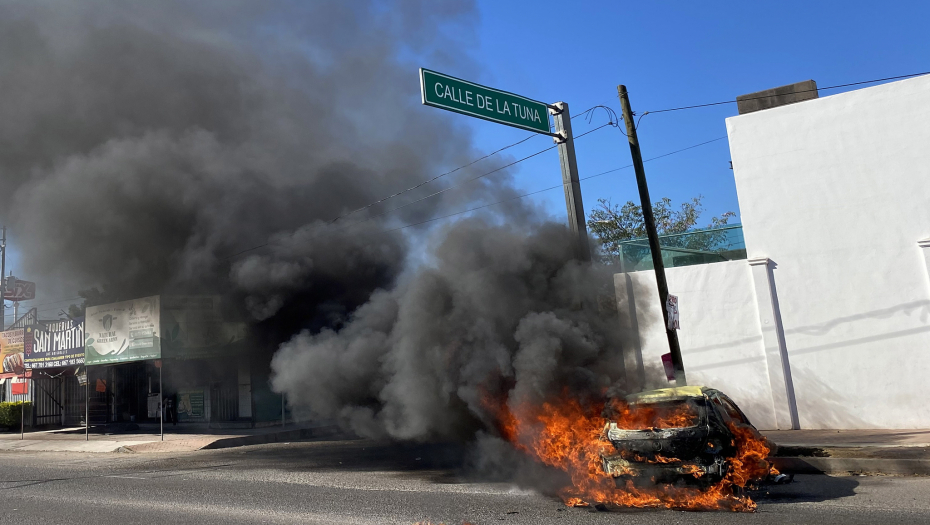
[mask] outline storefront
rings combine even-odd
[[[86,359],[89,379],[91,425],[118,423],[159,423],[159,399],[166,400],[165,424],[220,425],[234,423],[252,426],[251,371],[244,324],[225,322],[220,311],[220,298],[212,296],[153,296],[87,308]]]
[[[24,350],[24,365],[31,377],[32,394],[31,399],[33,403],[32,423],[37,426],[57,425],[76,426],[82,424],[84,416],[84,389],[79,380],[78,373],[84,365],[84,319],[68,319],[59,321],[37,321],[25,327]]]

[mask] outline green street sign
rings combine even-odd
[[[483,86],[433,71],[421,68],[420,73],[422,104],[427,105],[523,129],[547,134],[551,132],[547,104],[529,99],[515,94]]]

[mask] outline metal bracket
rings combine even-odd
[[[560,103],[558,103],[551,105],[547,105],[548,108],[551,115],[557,115],[561,114],[564,110],[564,106]]]
[[[561,131],[551,134],[554,144],[562,144],[568,141],[568,135],[565,130],[561,130]]]

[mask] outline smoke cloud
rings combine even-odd
[[[223,294],[240,318],[250,323],[258,345],[275,349],[273,386],[297,409],[337,420],[362,435],[404,439],[469,439],[494,427],[493,403],[537,402],[559,392],[582,395],[623,389],[623,335],[619,331],[608,271],[573,261],[568,229],[546,221],[521,201],[429,232],[391,229],[479,203],[516,196],[506,171],[383,216],[383,212],[488,168],[483,164],[340,221],[331,219],[479,157],[463,120],[420,106],[416,68],[421,65],[467,74],[474,70],[464,50],[473,44],[474,5],[467,1],[340,1],[72,2],[0,1],[0,218],[6,223],[23,266],[20,276],[40,283],[48,298],[70,297],[76,290],[97,287],[104,302],[161,293]]]
[[[0,192],[3,216],[22,262],[21,277],[38,281],[49,297],[68,297],[77,289],[97,286],[114,299],[157,293],[228,293],[257,319],[267,319],[287,306],[289,295],[326,294],[332,304],[365,298],[375,286],[388,285],[404,266],[409,248],[404,233],[378,233],[387,222],[408,223],[432,217],[436,210],[511,194],[506,176],[489,178],[359,226],[348,226],[369,216],[363,212],[331,225],[329,220],[475,158],[469,131],[457,120],[419,106],[416,67],[424,62],[468,71],[468,61],[443,51],[469,43],[474,12],[469,2],[399,2],[386,6],[376,2],[181,2],[133,3],[101,1],[74,3],[0,1]],[[436,190],[436,185],[389,202],[391,208]],[[264,244],[264,249],[229,258],[242,250]]]
[[[570,232],[564,226],[548,223],[530,228],[495,226],[478,217],[459,222],[433,236],[429,251],[433,256],[431,263],[402,275],[396,287],[376,292],[339,330],[304,331],[282,346],[271,364],[275,372],[274,387],[287,393],[290,404],[308,408],[317,416],[334,418],[361,435],[407,439],[471,439],[479,429],[492,428],[497,402],[538,403],[564,392],[574,396],[598,395],[624,389],[623,344],[607,270],[573,261]]]

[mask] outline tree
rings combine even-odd
[[[85,313],[87,307],[116,302],[118,298],[112,294],[94,287],[89,289],[79,291],[78,294],[83,300],[80,304],[70,304],[65,312],[63,311],[67,317],[74,319],[84,317]]]
[[[606,263],[621,257],[623,241],[647,237],[641,207],[632,201],[626,202],[622,207],[611,203],[610,199],[598,199],[598,207],[590,213],[587,224],[589,231],[600,240],[603,254]],[[671,199],[664,198],[653,204],[653,213],[659,235],[677,234],[692,231],[704,209],[702,204],[703,196],[699,195],[688,202],[684,202],[678,210],[673,208]],[[661,246],[674,246],[696,250],[709,251],[721,240],[721,234],[709,231],[707,235],[692,235],[662,239]],[[735,216],[735,212],[727,211],[719,217],[713,217],[708,228],[714,228],[726,225],[731,217]]]

